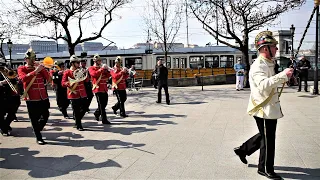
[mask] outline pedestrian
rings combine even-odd
[[[259,131],[260,132],[248,140],[239,147],[233,150],[243,163],[247,164],[246,156],[249,156],[259,149],[260,149],[260,154],[257,173],[271,179],[282,179],[280,175],[276,174],[274,170],[275,140],[277,120],[283,116],[277,91],[276,90],[278,86],[287,81],[293,72],[293,68],[287,68],[283,71],[277,74],[274,74],[274,57],[278,49],[276,45],[278,44],[270,31],[263,31],[258,34],[255,39],[255,44],[256,48],[259,52],[259,55],[255,62],[251,66],[249,74],[249,79],[251,92],[248,107],[248,114],[253,116],[256,122]]]
[[[242,90],[243,90],[244,82],[244,73],[245,65],[242,63],[241,58],[238,58],[237,62],[234,66],[234,70],[236,71],[236,89],[237,91]]]
[[[158,101],[157,99],[156,103],[161,103],[161,92],[162,88],[164,89],[166,98],[166,102],[169,106],[170,104],[170,102],[168,90],[168,69],[163,65],[161,60],[160,60],[156,63],[158,64],[156,73],[157,73],[158,82],[157,80],[158,89]]]
[[[298,86],[299,84],[298,92],[302,91],[301,90],[301,85],[303,79],[304,82],[304,88],[305,92],[309,92],[308,90],[308,86],[307,82],[308,80],[308,71],[311,67],[310,61],[308,61],[303,55],[300,59],[300,60],[297,65],[297,70],[299,73],[299,77]]]

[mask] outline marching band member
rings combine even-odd
[[[86,71],[83,72],[86,72],[88,76],[88,79],[84,82],[85,90],[86,88],[87,97],[86,108],[86,112],[90,113],[90,109],[89,108],[93,98],[92,85],[91,81],[90,80],[90,73],[89,75],[88,70],[86,66],[87,64],[87,60],[85,59],[81,59],[81,68]]]
[[[93,85],[92,90],[96,97],[98,105],[98,107],[94,113],[96,119],[98,122],[101,115],[103,125],[104,124],[111,124],[107,119],[106,113],[105,109],[108,103],[108,89],[107,82],[110,76],[110,72],[108,71],[108,67],[105,63],[101,68],[101,60],[100,56],[97,54],[93,56],[94,65],[92,66],[88,69],[91,77],[92,83]]]
[[[274,57],[278,49],[277,46],[278,43],[272,35],[272,32],[268,31],[263,31],[258,34],[255,39],[255,44],[256,48],[259,52],[259,55],[252,65],[249,74],[249,79],[251,91],[248,107],[248,114],[253,116],[260,132],[248,140],[239,147],[234,150],[235,152],[243,163],[247,164],[246,156],[249,156],[259,149],[260,149],[260,154],[258,168],[258,174],[265,176],[270,179],[282,179],[279,175],[274,172],[275,143],[277,120],[283,116],[279,99],[279,95],[277,91],[277,87],[285,82],[289,79],[293,72],[293,68],[288,68],[277,74],[274,73]]]
[[[26,66],[19,66],[18,71],[19,79],[21,79],[23,83],[24,91],[23,97],[26,101],[29,116],[34,132],[36,136],[37,142],[40,146],[41,145],[47,144],[42,138],[41,132],[48,121],[50,104],[47,92],[45,86],[45,80],[50,83],[51,79],[47,70],[46,72],[44,65],[35,66],[35,62],[36,56],[35,52],[31,49],[26,52],[25,56]]]
[[[9,134],[7,126],[5,124],[4,118],[6,113],[5,109],[6,101],[6,89],[5,84],[6,86],[7,82],[3,76],[4,75],[0,74],[0,106],[0,124],[1,134],[5,136],[9,136]],[[1,66],[5,66],[5,64],[4,64]]]
[[[121,57],[117,57],[115,61],[115,65],[112,71],[110,72],[112,77],[112,87],[117,97],[118,102],[112,107],[114,114],[117,114],[117,110],[120,109],[120,116],[126,118],[124,117],[128,117],[128,116],[125,111],[125,107],[124,104],[127,98],[126,89],[126,80],[128,77],[128,72],[127,68],[122,68],[120,67],[121,61]]]
[[[52,86],[55,91],[56,95],[56,99],[57,105],[59,109],[62,113],[65,119],[73,119],[73,117],[69,117],[69,116],[67,113],[67,109],[70,104],[70,100],[68,99],[67,92],[67,88],[62,86],[62,79],[65,68],[64,62],[60,62],[56,61],[55,64],[55,65],[59,67],[59,69],[56,68],[51,71],[52,81]]]
[[[86,108],[87,96],[86,91],[84,85],[84,81],[87,79],[76,79],[75,83],[71,83],[70,80],[75,80],[75,75],[74,77],[75,72],[77,72],[81,71],[80,68],[80,62],[76,56],[72,55],[70,58],[70,65],[71,65],[70,69],[65,70],[62,79],[62,83],[61,81],[62,86],[67,88],[67,93],[68,97],[71,101],[73,111],[73,115],[76,122],[76,126],[77,130],[82,131],[84,130],[82,126],[82,125],[81,121],[86,112]]]
[[[8,92],[7,95],[7,99],[6,108],[7,116],[5,122],[6,120],[7,126],[9,131],[12,131],[12,129],[10,126],[11,122],[16,119],[16,114],[19,107],[21,103],[20,98],[20,94],[18,86],[19,81],[17,77],[17,73],[13,70],[10,69],[8,73],[8,77],[11,83],[14,87],[14,90],[9,87],[7,87]]]

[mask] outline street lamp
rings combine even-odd
[[[12,56],[11,58],[12,53],[12,49],[13,43],[12,44],[11,39],[9,39],[7,43],[8,48],[10,57],[10,66],[12,69]]]
[[[290,28],[291,36],[291,56],[294,57],[294,52],[293,43],[294,39],[293,41],[294,37],[295,28],[293,24],[292,24]]]

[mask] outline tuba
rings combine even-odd
[[[76,83],[83,81],[87,78],[87,73],[85,69],[81,68],[77,69],[73,72],[74,79],[73,79],[69,77],[68,76],[68,80],[71,86]]]

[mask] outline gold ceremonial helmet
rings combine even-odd
[[[34,51],[30,48],[30,50],[29,48],[25,54],[25,59],[34,59],[35,60],[36,59],[36,55]]]
[[[94,61],[101,60],[100,56],[98,55],[100,54],[95,54],[93,58]]]
[[[273,36],[272,32],[270,31],[263,31],[261,32],[256,36],[255,41],[255,46],[258,51],[261,47],[268,45],[277,45],[278,43],[278,42]]]
[[[122,60],[121,56],[117,56],[115,62],[116,63],[120,63],[121,65]]]

